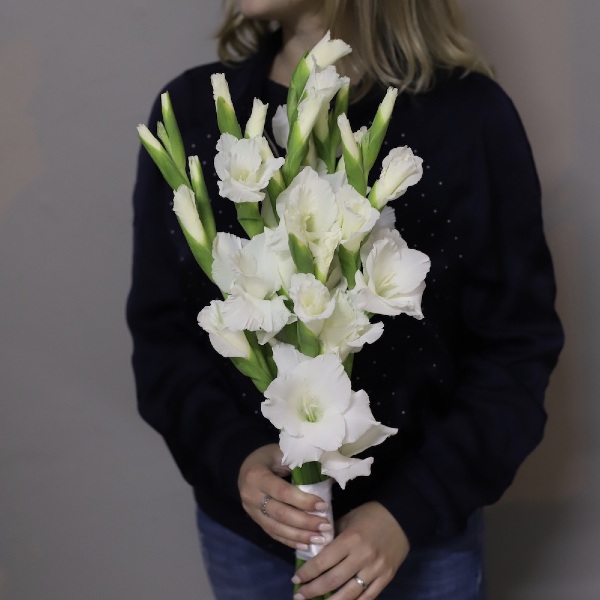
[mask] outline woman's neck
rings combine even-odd
[[[306,51],[315,46],[325,33],[322,15],[318,14],[306,14],[296,22],[292,24],[282,23],[282,44],[281,48],[274,58],[269,75],[270,79],[285,86],[289,86],[294,69]]]

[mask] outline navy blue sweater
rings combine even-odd
[[[351,481],[345,491],[335,490],[334,509],[337,516],[366,501],[378,500],[396,517],[414,547],[459,533],[473,510],[497,500],[510,484],[520,464],[542,438],[545,420],[544,392],[562,344],[562,332],[554,307],[555,288],[551,261],[543,235],[539,184],[527,139],[512,103],[496,83],[479,74],[441,74],[432,92],[399,95],[382,155],[394,146],[409,145],[424,161],[424,178],[395,203],[397,227],[410,246],[429,254],[432,264],[423,298],[424,321],[407,317],[385,318],[384,336],[356,356],[352,388],[367,390],[375,417],[400,432],[366,454],[375,457],[372,475]],[[185,479],[193,486],[197,502],[208,515],[261,546],[291,558],[291,551],[268,538],[242,510],[236,481],[241,463],[251,451],[279,437],[258,409],[262,398],[249,381],[214,351],[196,321],[197,312],[220,294],[195,265],[172,211],[172,194],[145,151],[140,152],[135,192],[133,279],[126,312],[134,343],[133,359],[139,410],[144,419],[162,435]],[[276,93],[266,83],[273,50],[265,50],[236,69],[215,63],[189,70],[168,85],[188,154],[200,156],[219,229],[241,235],[232,201],[218,197],[213,164],[218,133],[209,75],[225,72],[241,124],[248,118],[253,98]],[[353,128],[368,124],[385,92],[375,88],[348,111]],[[153,130],[161,114],[157,100],[147,123]]]

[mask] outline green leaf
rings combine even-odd
[[[251,360],[233,357],[231,360],[235,367],[243,374],[250,378],[258,390],[262,393],[265,391],[270,384],[272,380],[271,374],[267,372],[259,365]]]
[[[157,121],[157,136],[160,141],[171,158],[173,158],[171,145],[168,136],[166,129],[164,125],[161,121]]]
[[[209,241],[209,246],[212,247],[212,243],[216,235],[216,227],[213,213],[200,162],[197,156],[191,156],[188,160],[192,188],[194,192],[199,216]]]
[[[393,88],[389,88],[384,99],[378,108],[372,124],[368,132],[363,138],[363,142],[361,146],[363,159],[363,164],[367,180],[370,171],[375,162],[380,151],[387,131],[398,92]]]
[[[258,202],[246,202],[242,203],[236,203],[237,218],[244,230],[250,238],[263,232],[264,230],[264,222],[261,215]]]
[[[353,289],[355,286],[355,276],[360,267],[360,255],[359,251],[353,252],[348,251],[345,247],[340,245],[338,249],[338,256],[342,272],[348,283],[348,289]]]
[[[279,223],[279,217],[276,210],[276,205],[277,199],[282,191],[285,189],[285,182],[282,173],[279,171],[277,171],[270,180],[267,188],[267,192],[269,200],[274,217],[277,224]]]
[[[298,339],[301,352],[305,355],[313,358],[319,355],[321,352],[320,342],[318,338],[302,321],[298,320],[296,323]]]
[[[235,113],[231,105],[228,104],[223,97],[218,97],[216,101],[217,119],[219,129],[222,134],[227,133],[232,135],[238,139],[242,138],[242,132]]]
[[[349,377],[351,377],[353,365],[354,357],[354,353],[350,353],[343,362],[343,365],[346,372]]]
[[[288,150],[282,170],[283,177],[286,185],[289,185],[299,172],[303,162],[306,157],[308,150],[308,139],[303,139],[297,122],[295,122],[290,133],[288,145]]]
[[[307,51],[296,67],[292,75],[290,86],[288,93],[287,104],[288,119],[291,126],[295,119],[297,112],[297,107],[300,101],[310,74],[310,68],[306,60],[305,60],[308,55],[308,51]]]
[[[161,95],[161,106],[165,130],[168,136],[170,148],[167,148],[175,164],[180,170],[185,171],[186,165],[186,155],[182,139],[168,92],[166,92]]]
[[[152,159],[159,169],[165,180],[173,190],[177,190],[181,185],[185,185],[191,188],[191,185],[187,177],[176,165],[163,146],[149,130],[145,125],[138,126],[138,134],[142,144]]]
[[[294,234],[288,234],[288,241],[291,254],[299,273],[307,273],[314,274],[315,269],[312,255],[308,247],[301,243]]]
[[[289,344],[293,346],[298,350],[300,350],[300,346],[298,338],[297,329],[294,322],[285,326],[276,336],[279,341]]]
[[[208,278],[212,281],[212,270],[213,256],[210,248],[199,243],[188,231],[183,225],[180,219],[178,219],[179,223],[194,257],[201,268]]]
[[[360,195],[365,196],[367,189],[367,180],[361,162],[358,160],[343,146],[343,152],[344,162],[349,184],[353,186]]]

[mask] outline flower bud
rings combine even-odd
[[[231,98],[228,85],[223,73],[218,73],[211,75],[211,82],[213,89],[213,95],[215,102],[219,129],[221,133],[229,133],[238,139],[242,138],[241,129],[239,125]]]
[[[255,98],[253,104],[251,115],[246,125],[245,134],[245,138],[254,138],[261,137],[263,134],[265,121],[267,114],[268,104],[262,103],[259,99]]]

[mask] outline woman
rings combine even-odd
[[[241,0],[229,3],[228,15],[220,33],[220,51],[224,62],[191,69],[168,85],[188,153],[200,155],[219,228],[241,235],[232,203],[219,198],[211,165],[218,137],[209,75],[224,71],[241,122],[246,122],[254,96],[269,102],[271,112],[285,101],[285,88],[300,57],[329,29],[355,48],[342,67],[354,85],[349,117],[354,129],[369,123],[388,84],[401,89],[385,144],[410,146],[425,162],[425,177],[396,204],[397,227],[409,244],[431,256],[432,267],[423,300],[424,320],[387,319],[383,339],[359,353],[352,379],[369,394],[376,419],[400,432],[371,452],[375,459],[371,476],[353,481],[334,498],[337,538],[294,574],[290,549],[319,542],[333,524],[306,512],[320,509],[320,498],[299,491],[287,482],[275,431],[259,413],[260,396],[230,364],[215,353],[194,320],[199,310],[218,294],[196,267],[170,208],[172,194],[145,153],[141,152],[134,198],[135,222],[133,283],[128,303],[128,319],[135,345],[133,359],[141,415],[162,434],[184,477],[194,487],[205,562],[217,600],[292,596],[290,578],[301,585],[295,597],[299,600],[337,590],[331,599],[469,600],[482,598],[481,507],[497,500],[512,480],[519,465],[542,438],[545,415],[542,404],[544,391],[562,344],[561,328],[553,308],[554,284],[551,262],[542,232],[538,181],[526,136],[510,100],[490,78],[464,34],[455,0]],[[148,123],[153,128],[161,113],[156,102]]]

